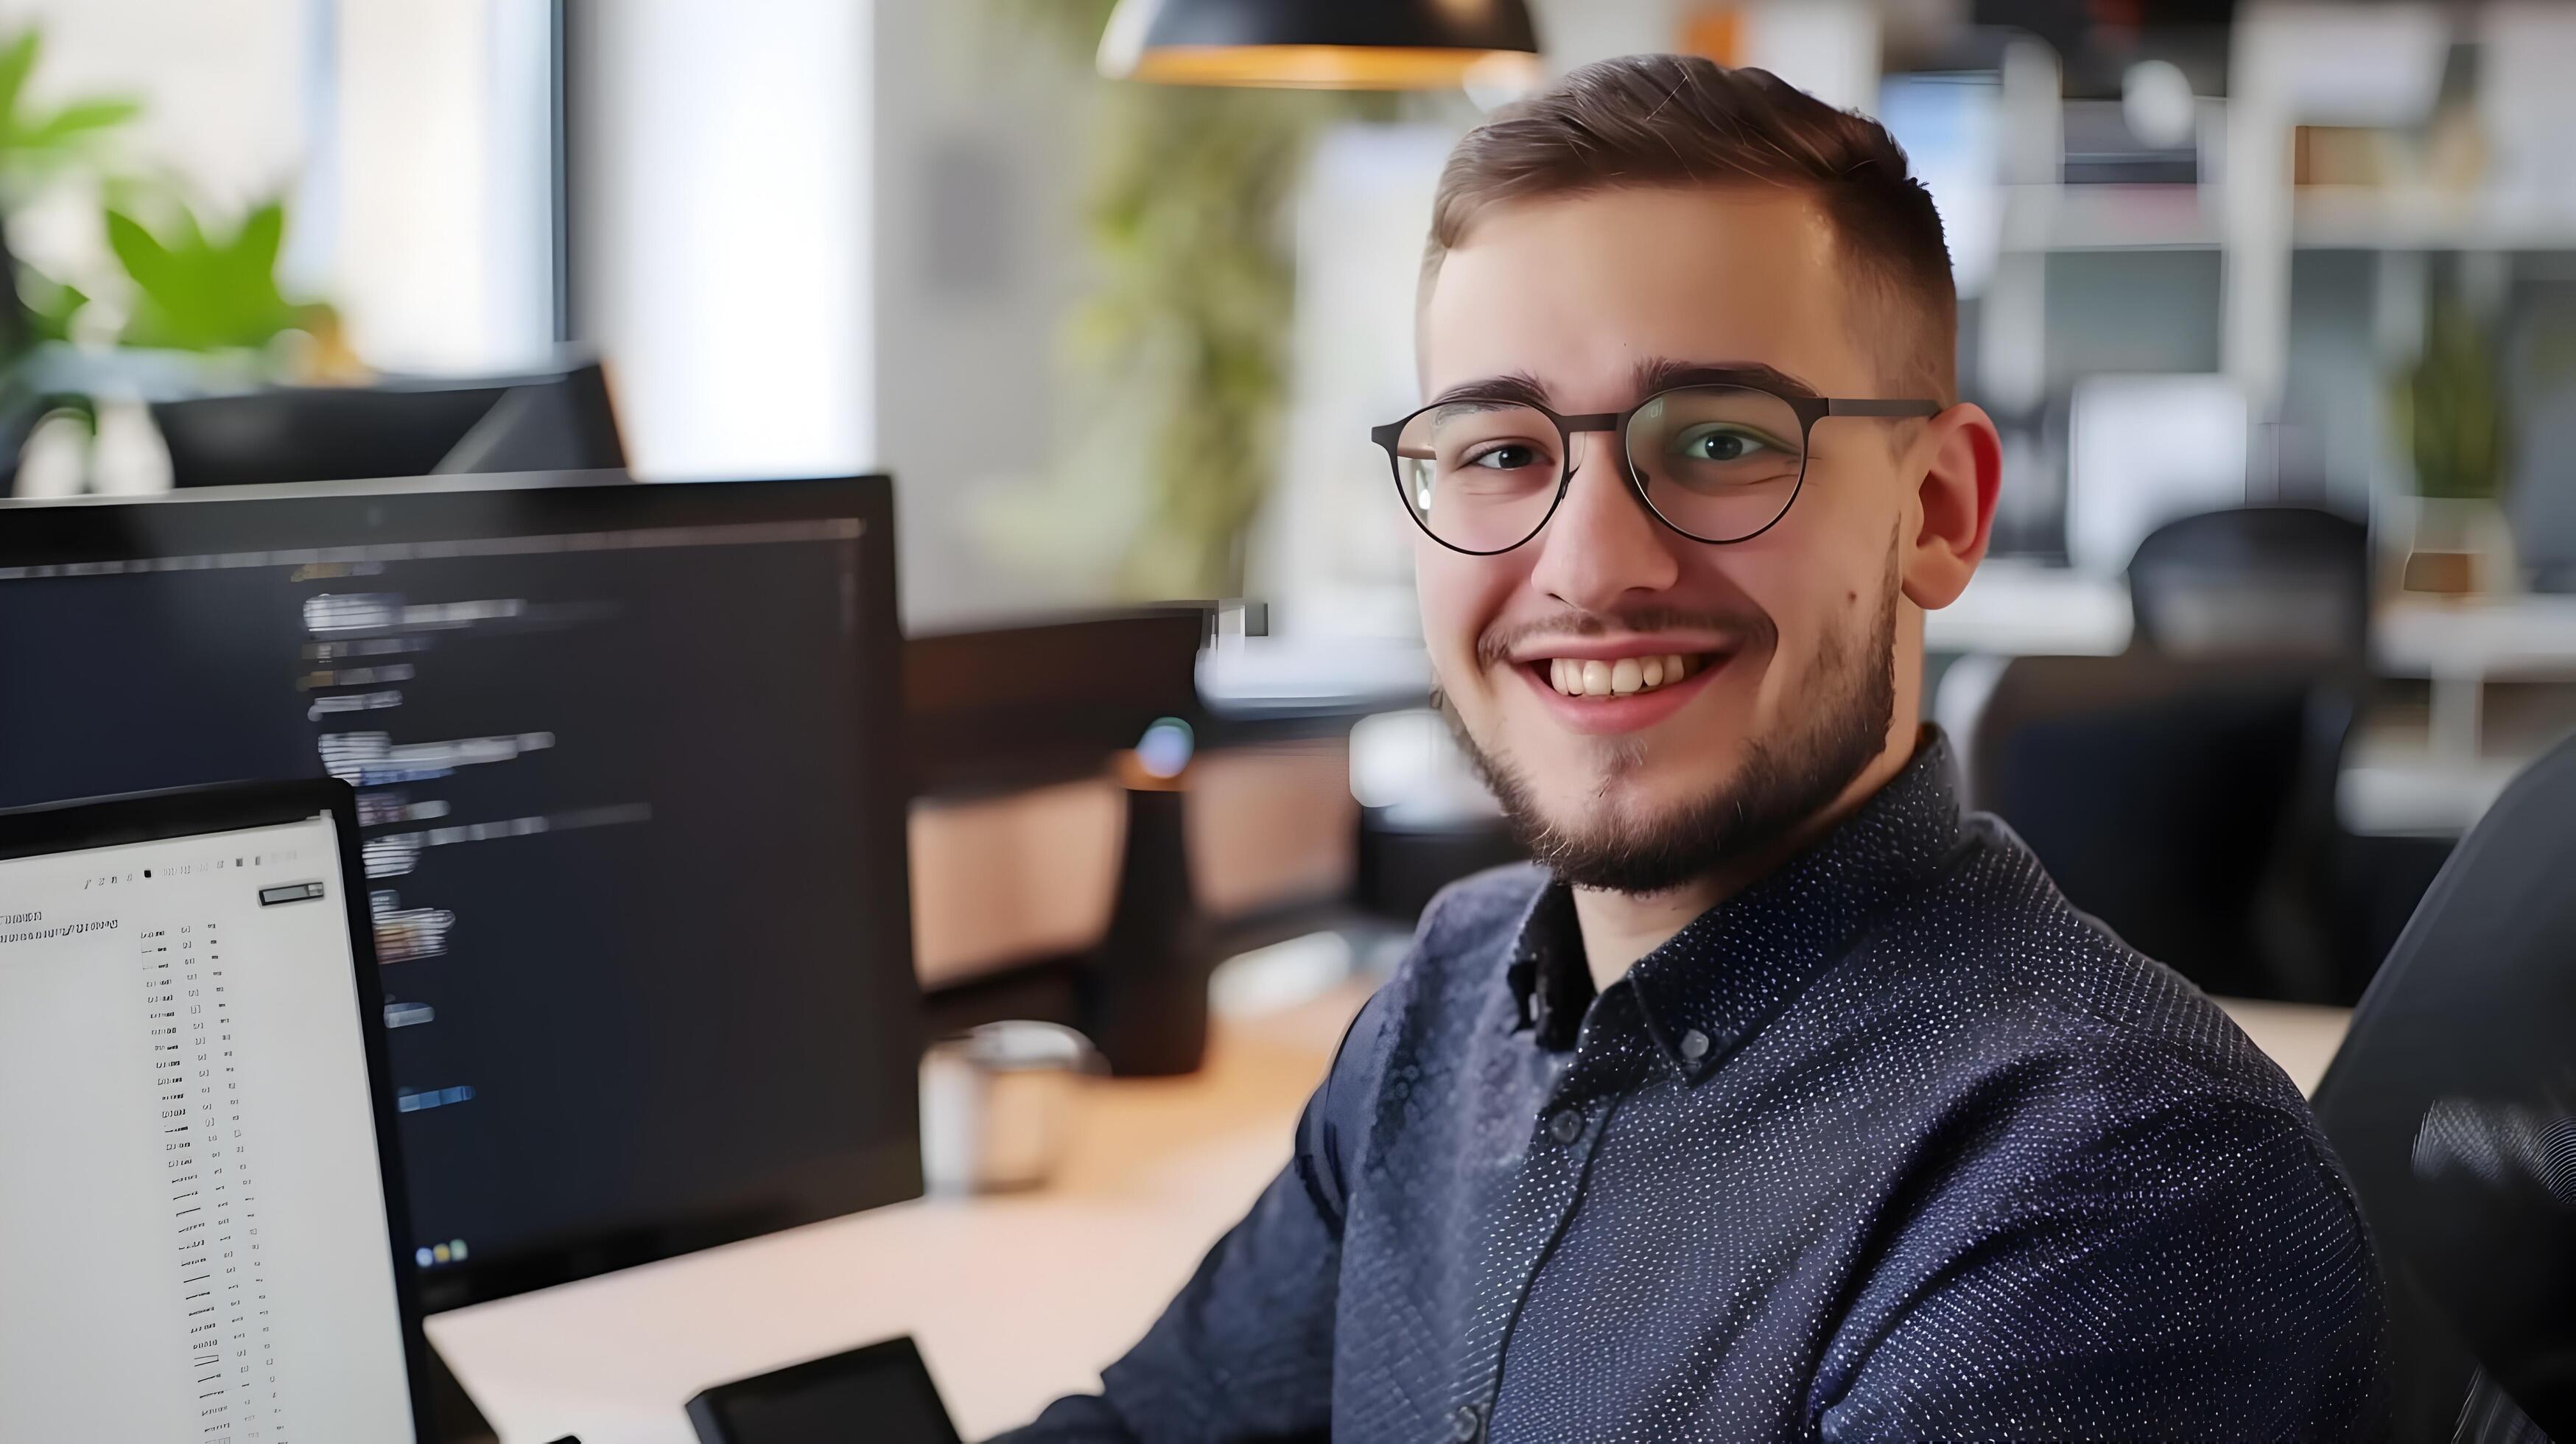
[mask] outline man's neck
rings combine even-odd
[[[1647,895],[1581,888],[1571,890],[1587,963],[1597,989],[1606,989],[1639,961],[1702,914],[1746,888],[1825,836],[1898,775],[1913,758],[1916,729],[1906,728],[1904,746],[1890,745],[1839,794],[1834,802],[1761,856],[1726,866],[1672,890]]]

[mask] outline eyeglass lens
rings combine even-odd
[[[1801,420],[1786,401],[1765,391],[1706,385],[1663,392],[1636,411],[1621,438],[1628,464],[1654,510],[1669,524],[1694,538],[1714,542],[1743,540],[1776,523],[1795,496],[1804,470]],[[1470,552],[1503,551],[1533,536],[1552,511],[1565,473],[1565,438],[1545,412],[1506,403],[1464,400],[1427,409],[1408,420],[1397,441],[1396,481],[1424,530],[1451,547]]]

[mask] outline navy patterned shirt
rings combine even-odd
[[[1595,996],[1566,891],[1526,867],[1470,878],[1436,900],[1403,967],[1363,1010],[1299,1125],[1294,1158],[1138,1345],[1104,1371],[1104,1394],[1060,1400],[1016,1439],[1429,1441],[2340,1439],[2373,1435],[2382,1403],[2379,1281],[2353,1197],[2298,1091],[2203,994],[2069,907],[2028,851],[1995,820],[1960,813],[1948,744],[1932,731],[1907,770],[1814,849],[1699,918]]]

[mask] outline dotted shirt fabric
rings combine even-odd
[[[1428,911],[1408,961],[1364,1009],[1299,1126],[1295,1157],[1134,1350],[1104,1371],[1103,1394],[1061,1400],[1015,1439],[1537,1441],[2341,1439],[2375,1437],[2384,1400],[2379,1280],[2353,1196],[2297,1090],[2205,996],[2068,906],[2029,852],[1994,819],[1961,815],[1949,745],[1929,729],[1910,767],[1818,846],[1704,915],[1595,997],[1564,890],[1530,867],[1499,870],[1453,885]]]

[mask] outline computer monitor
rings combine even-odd
[[[0,1100],[0,1386],[0,1437],[12,1440],[427,1441],[429,1392],[398,1161],[388,1139],[396,1124],[369,915],[352,884],[360,865],[350,790],[328,781],[234,787],[0,815]]]
[[[337,776],[354,786],[386,994],[385,1012],[425,1305],[446,1308],[882,1204],[920,1191],[916,1089],[920,998],[911,963],[889,483],[881,478],[644,486],[525,478],[189,493],[145,501],[0,504],[0,805],[247,777]]]
[[[282,386],[154,403],[150,409],[170,455],[173,485],[183,488],[538,471],[623,470],[626,456],[603,368],[594,361],[558,372],[479,378],[397,378],[363,386]]]

